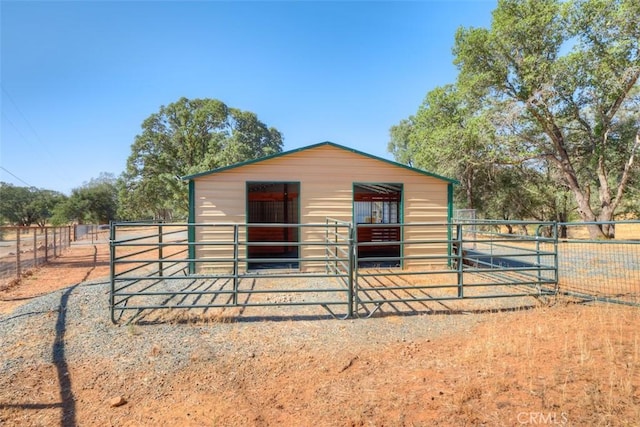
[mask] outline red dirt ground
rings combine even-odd
[[[149,378],[143,367],[129,378],[119,378],[108,361],[87,360],[84,364],[70,364],[67,369],[75,384],[86,384],[72,391],[76,399],[75,421],[80,425],[123,425],[127,426],[214,425],[378,426],[463,425],[640,425],[640,312],[638,308],[607,305],[582,305],[560,300],[554,306],[522,311],[490,314],[470,332],[445,333],[432,339],[401,340],[385,346],[350,347],[348,342],[336,347],[329,358],[324,356],[312,342],[293,353],[283,350],[231,360],[211,360],[192,354],[190,365],[172,376]],[[63,287],[109,275],[107,246],[75,246],[59,259],[24,279],[19,285],[0,292],[0,312],[6,314],[32,298]],[[60,423],[58,374],[52,364],[23,370],[9,389],[0,391],[0,425],[50,425]],[[125,380],[128,385],[125,405],[113,408],[107,401]],[[4,405],[18,389],[24,393],[21,406]],[[383,320],[403,323],[402,317]],[[43,403],[42,396],[51,396]]]
[[[0,314],[9,313],[17,307],[38,296],[79,283],[109,276],[109,244],[86,244],[75,244],[65,251],[62,256],[54,259],[46,265],[25,273],[18,284],[13,282],[0,288]]]

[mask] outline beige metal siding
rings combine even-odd
[[[422,242],[432,240],[442,241],[448,238],[447,227],[443,225],[447,222],[447,207],[448,200],[447,183],[436,179],[432,182],[420,184],[418,178],[418,182],[411,180],[412,186],[405,185],[404,206],[404,224],[410,224],[404,228],[404,240],[409,242],[416,241]],[[403,256],[407,257],[416,256],[440,256],[448,254],[448,243],[409,243],[404,246]],[[435,260],[416,260],[406,259],[404,268],[416,268],[428,265],[446,265],[447,259]],[[430,225],[418,225],[418,224],[433,223]]]
[[[447,182],[410,170],[329,145],[317,147],[195,178],[195,223],[246,223],[246,183],[254,181],[300,182],[300,223],[325,223],[327,217],[352,222],[353,183],[403,183],[404,205],[404,222],[434,222],[445,223],[447,219]],[[426,235],[432,237],[446,238],[446,227],[435,230],[416,230],[409,227],[405,233],[405,239],[422,238]],[[301,241],[322,241],[325,235],[318,230],[304,229],[301,233]],[[306,246],[301,249],[301,258],[323,257],[324,248]],[[215,234],[196,231],[196,242],[215,238]],[[408,247],[404,255],[423,253],[428,249]],[[201,247],[197,252],[197,256],[214,256],[211,248],[205,253]],[[446,247],[429,247],[428,252],[447,251]],[[303,262],[302,269],[313,269],[315,265]],[[245,255],[244,248],[241,248],[240,257]]]

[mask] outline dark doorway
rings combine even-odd
[[[358,246],[359,267],[401,267],[401,229],[399,225],[392,225],[401,223],[402,194],[403,184],[369,183],[356,183],[354,187],[354,220],[358,224],[357,239],[358,243],[366,243]],[[390,242],[398,242],[398,244],[390,244]],[[380,241],[379,245],[373,244]]]
[[[299,248],[297,244],[299,240],[299,228],[283,226],[278,224],[299,224],[299,204],[300,184],[295,182],[253,182],[247,184],[247,215],[249,224],[248,231],[248,258],[252,260],[248,265],[249,269],[280,268],[299,268]],[[257,245],[252,245],[253,242],[263,244]]]

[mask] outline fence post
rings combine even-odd
[[[325,273],[329,275],[332,271],[332,265],[330,261],[333,255],[331,246],[330,245],[331,238],[329,228],[330,221],[328,217],[325,220],[326,228],[324,229],[325,237],[324,241],[325,243],[324,249],[326,262],[325,263]]]
[[[235,307],[238,303],[238,297],[239,279],[238,274],[239,270],[238,263],[239,248],[238,247],[239,235],[238,224],[234,224],[233,227],[234,240],[233,255],[233,287],[234,291],[233,296],[233,304]]]
[[[357,277],[354,281],[354,274],[358,274],[354,270],[354,265],[357,268],[355,260],[357,251],[355,246],[357,244],[354,239],[354,236],[357,232],[357,225],[354,227],[353,223],[349,223],[348,230],[348,252],[349,256],[348,267],[348,304],[347,317],[353,317],[354,309],[354,304],[358,304],[358,296],[353,294],[357,292]]]
[[[21,276],[21,264],[20,249],[21,243],[20,245],[20,240],[21,228],[17,226],[16,231],[17,229],[16,238],[16,271],[17,279],[19,280]]]
[[[329,245],[330,238],[329,233],[329,220],[328,216],[325,220],[325,222],[326,228],[324,229],[325,233],[325,238],[324,240],[326,244],[325,249],[325,256],[326,260],[325,267],[325,273],[329,275],[330,269],[330,265],[329,258],[331,254],[331,249]]]
[[[339,242],[340,234],[340,230],[339,225],[337,220],[335,221],[334,222],[334,241],[335,245],[334,250],[334,274],[339,274],[340,266],[338,259],[340,256],[340,240]]]
[[[115,313],[115,263],[116,255],[115,251],[116,225],[113,221],[110,221],[110,227],[109,232],[110,236],[109,240],[110,252],[110,296],[109,300],[110,308],[111,319],[112,323],[116,324]]]
[[[163,275],[163,261],[162,263],[163,255],[163,227],[161,223],[158,226],[158,257],[159,261],[158,265],[159,269],[159,276],[162,277]]]
[[[37,229],[34,229],[33,242],[33,246],[34,262],[33,264],[35,269],[37,266]]]
[[[45,227],[45,263],[49,262],[48,261],[48,229],[49,228]]]
[[[463,237],[462,228],[463,226],[460,222],[457,226],[456,233],[457,257],[457,267],[458,289],[458,298],[464,298],[464,260],[463,241]]]
[[[559,287],[559,269],[558,248],[559,248],[558,243],[559,235],[558,224],[556,221],[554,228],[554,263],[555,293],[557,294]],[[562,224],[565,228],[564,232],[566,233],[566,224]],[[559,230],[562,232],[562,229]]]
[[[188,267],[189,274],[195,274],[195,266],[196,246],[195,239],[196,241],[196,236],[195,223],[189,222],[187,226],[187,235],[188,243],[187,241],[188,249],[188,257],[189,261],[188,263],[189,269]]]
[[[53,257],[56,258],[57,256],[57,250],[56,233],[56,229],[54,226],[53,231]]]

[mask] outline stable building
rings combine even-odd
[[[412,257],[429,253],[445,254],[452,249],[445,242],[439,245],[403,243],[447,239],[453,210],[453,187],[455,180],[374,156],[330,142],[325,142],[201,173],[183,177],[189,184],[189,224],[196,224],[190,231],[189,240],[194,243],[190,257],[199,259],[229,257],[229,251],[236,250],[232,256],[247,260],[247,270],[261,259],[300,259],[293,266],[305,271],[325,267],[318,261],[326,248],[312,243],[324,240],[324,232],[304,224],[325,224],[328,218],[354,224],[377,224],[358,228],[357,242],[387,242],[383,245],[369,244],[358,249],[358,256],[388,256],[401,258],[400,268],[409,268],[425,264],[424,260],[412,261]],[[198,227],[197,224],[243,224],[234,237],[222,227]],[[234,249],[219,242],[234,238],[245,243]],[[406,227],[402,224],[441,223],[440,227]],[[263,244],[259,242],[278,242],[278,245]]]

